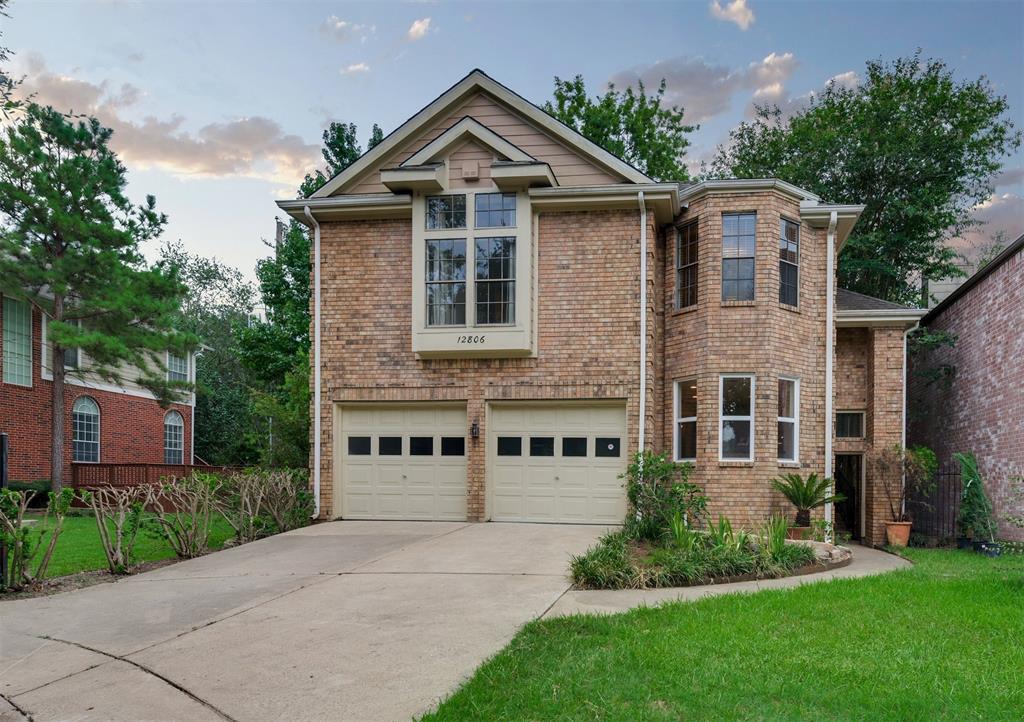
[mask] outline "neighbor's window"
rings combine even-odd
[[[756,213],[743,213],[741,214],[723,214],[722,295],[722,301],[754,301],[754,286],[756,235]]]
[[[181,357],[169,352],[167,358],[168,380],[174,382],[187,382],[189,379],[189,369],[187,357]]]
[[[172,410],[167,413],[164,420],[164,463],[179,465],[184,463],[183,455],[184,445],[184,425],[183,418],[179,412]]]
[[[695,305],[697,301],[698,241],[698,222],[694,221],[678,229],[676,243],[676,308],[683,308]]]
[[[720,379],[720,460],[734,460],[753,461],[754,388],[755,380],[753,375],[722,375]]]
[[[836,438],[864,438],[864,412],[837,412],[836,417]]]
[[[32,386],[32,362],[31,307],[26,303],[7,297],[3,297],[3,383]]]
[[[696,379],[683,379],[675,382],[675,455],[676,461],[696,461],[697,434],[697,398]]]
[[[798,461],[799,431],[799,379],[780,378],[778,382],[778,461],[794,462]]]
[[[426,286],[427,326],[453,326],[466,325],[466,239],[439,239],[427,240],[426,267]]]
[[[475,228],[501,227],[514,227],[516,223],[516,193],[477,193],[474,200],[475,210]]]
[[[83,396],[75,400],[72,410],[72,461],[77,462],[99,462],[100,431],[100,411],[98,405],[91,397]]]
[[[795,222],[782,218],[780,225],[780,239],[779,243],[780,255],[779,267],[780,275],[780,303],[794,306],[798,305],[800,226]]]
[[[443,195],[441,196],[430,196],[426,198],[426,230],[462,229],[466,228],[466,195]]]
[[[511,324],[515,322],[515,237],[499,237],[495,238],[477,238],[475,242],[475,267],[476,321],[477,325],[496,324]]]

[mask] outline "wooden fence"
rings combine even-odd
[[[192,471],[213,472],[229,472],[234,470],[232,467],[135,463],[120,464],[112,463],[72,463],[72,488],[92,488],[108,486],[131,486],[148,484],[152,485],[159,484],[164,478],[188,476]]]

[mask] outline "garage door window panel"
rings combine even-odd
[[[431,436],[412,436],[409,438],[410,446],[410,455],[415,456],[432,456],[434,452],[434,438]]]
[[[441,437],[441,456],[465,456],[465,437]]]
[[[518,437],[499,436],[497,439],[497,452],[498,456],[522,456],[522,439]]]
[[[348,455],[371,455],[371,437],[367,436],[350,436],[348,439]]]
[[[554,437],[530,437],[530,456],[535,457],[549,457],[554,456]]]
[[[562,457],[587,457],[587,437],[564,437],[562,440]]]
[[[620,438],[616,437],[598,437],[595,442],[595,456],[603,458],[615,458],[621,456]]]
[[[402,453],[402,436],[381,436],[378,440],[378,455],[383,456],[400,456]]]

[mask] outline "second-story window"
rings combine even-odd
[[[515,319],[515,237],[478,238],[475,241],[475,269],[476,324],[481,325],[513,324]]]
[[[167,357],[168,380],[172,382],[187,382],[189,379],[189,374],[188,359],[168,352]]]
[[[442,195],[440,196],[429,196],[426,200],[426,230],[462,229],[466,228],[466,195]]]
[[[514,227],[516,223],[516,193],[478,193],[474,195],[475,211],[475,228]]]
[[[722,214],[723,237],[722,258],[722,301],[754,301],[755,274],[756,226],[756,213]]]
[[[698,223],[694,221],[678,229],[676,243],[676,308],[684,308],[695,305],[697,301],[698,240]]]
[[[779,267],[780,277],[780,303],[794,306],[798,306],[799,252],[799,224],[782,217],[780,225],[780,239],[779,243],[780,253]]]
[[[427,326],[458,326],[466,324],[466,239],[431,239],[426,241],[426,282]]]

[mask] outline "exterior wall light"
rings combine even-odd
[[[477,419],[474,419],[470,429],[471,437],[475,440],[479,438],[480,432],[479,424]]]

